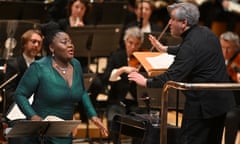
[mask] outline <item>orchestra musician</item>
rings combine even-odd
[[[34,60],[40,58],[42,54],[42,45],[43,37],[42,33],[38,30],[34,29],[30,29],[23,33],[21,37],[21,43],[22,53],[16,57],[8,60],[7,62],[6,71],[4,79],[7,80],[15,74],[18,74],[18,76],[9,83],[6,87],[5,93],[7,97],[6,101],[7,101],[6,105],[6,109],[7,111],[10,107],[10,106],[14,101],[14,96],[15,90],[21,78],[25,71]]]
[[[13,75],[18,74],[16,78],[9,82],[6,86],[5,94],[7,99],[6,100],[6,104],[5,108],[7,111],[11,111],[11,105],[13,105],[14,101],[14,96],[16,88],[21,78],[32,62],[33,62],[37,59],[39,59],[42,53],[42,46],[43,36],[40,30],[32,29],[30,29],[23,33],[21,37],[21,41],[22,53],[16,57],[12,59],[9,59],[7,62],[5,77],[4,79],[6,80],[10,79]],[[21,144],[23,139],[17,138],[9,138],[8,141],[9,144],[18,142],[17,143]],[[8,119],[8,126],[11,127],[11,123]]]
[[[234,82],[240,82],[240,81],[238,78],[238,77],[240,70],[240,50],[239,37],[237,34],[230,31],[228,31],[220,35],[220,41],[222,49],[222,50],[227,68],[230,79]]]
[[[240,41],[239,37],[236,33],[229,31],[225,32],[220,35],[220,41],[227,68],[227,71],[230,78],[232,82],[239,83],[240,83]],[[227,113],[226,117],[225,128],[225,144],[235,144],[237,133],[240,127],[240,91],[234,91],[235,101],[236,99],[237,106]]]
[[[129,82],[128,77],[127,79],[127,74],[133,71],[137,71],[139,66],[138,62],[133,55],[133,52],[138,51],[143,41],[143,34],[139,28],[135,26],[136,27],[131,27],[126,30],[124,37],[124,47],[121,47],[116,50],[110,57],[105,71],[103,75],[103,79],[104,85],[108,85],[108,83],[111,87],[109,91],[108,100],[107,116],[108,122],[108,128],[109,126],[110,128],[113,117],[117,114],[128,114],[133,111],[137,110],[137,105],[138,107],[137,100],[136,87],[136,83],[132,82]],[[110,137],[113,141],[114,143],[118,143],[118,134],[117,136],[111,133],[111,130],[110,133]]]

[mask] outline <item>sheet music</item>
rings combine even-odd
[[[26,119],[26,117],[21,111],[16,103],[15,102],[11,110],[7,115],[6,117],[10,120],[25,119]],[[33,100],[33,94],[29,99],[30,104],[32,104]]]
[[[174,55],[170,55],[166,53],[162,54],[161,54],[157,56],[153,57],[146,57],[146,59],[151,65],[153,69],[168,69],[169,66],[173,63],[175,55],[174,57]]]

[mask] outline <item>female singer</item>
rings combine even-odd
[[[88,116],[96,126],[98,126],[100,130],[103,135],[107,135],[107,128],[106,130],[98,117],[95,110],[84,87],[82,69],[80,64],[74,57],[74,47],[68,34],[61,30],[56,23],[48,23],[42,27],[42,32],[44,35],[44,42],[43,40],[44,47],[48,55],[39,60],[32,63],[28,70],[24,74],[16,90],[15,97],[16,102],[20,108],[22,112],[26,115],[27,119],[35,121],[41,121],[50,115],[58,117],[64,120],[72,120],[73,116],[75,103],[79,102],[81,101],[85,109]],[[44,143],[67,144],[72,144],[72,136],[70,135],[67,137],[48,137],[44,138]],[[36,144],[40,143],[39,139],[35,137],[30,137],[26,143],[31,144]],[[32,106],[28,101],[28,98],[34,93],[34,98]]]

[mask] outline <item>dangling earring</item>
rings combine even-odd
[[[56,56],[54,54],[54,50],[52,53],[52,57]]]

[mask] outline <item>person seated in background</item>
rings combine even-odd
[[[240,83],[240,42],[239,37],[236,33],[229,31],[225,32],[220,35],[220,41],[223,53],[227,68],[228,74],[232,82],[239,83]],[[225,144],[235,144],[237,133],[240,127],[240,91],[234,91],[234,94],[237,106],[227,113],[226,117],[225,128]]]
[[[108,61],[107,66],[103,75],[103,81],[104,85],[108,85],[109,84],[111,88],[110,89],[108,95],[107,117],[108,123],[108,127],[111,128],[111,124],[113,119],[115,115],[120,114],[126,115],[132,112],[136,112],[138,106],[137,97],[136,84],[133,82],[129,82],[128,77],[127,79],[127,74],[133,71],[138,71],[139,64],[138,62],[133,55],[134,52],[138,51],[143,41],[143,34],[139,28],[137,27],[131,27],[126,30],[123,40],[124,38],[124,47],[122,47],[116,50],[110,57]],[[112,139],[114,143],[118,143],[118,138],[115,134],[111,135],[110,131],[110,136]]]
[[[89,96],[85,88],[83,81],[83,74],[81,66],[79,61],[74,58],[74,46],[69,35],[67,33],[60,29],[58,24],[53,22],[42,25],[41,29],[44,36],[43,44],[47,55],[39,60],[33,62],[24,74],[19,83],[16,89],[15,96],[15,100],[20,109],[26,117],[27,120],[38,121],[42,121],[48,116],[55,116],[61,119],[66,120],[73,120],[73,116],[75,107],[75,103],[81,102],[87,114],[89,119],[98,127],[102,135],[107,136],[108,132],[98,117],[96,112],[89,98]],[[44,137],[44,143],[71,144],[73,137],[70,133],[68,137]],[[37,136],[27,137],[25,144],[26,143],[31,144],[35,144],[42,143],[41,139]],[[28,98],[34,94],[32,104],[29,103]]]
[[[12,59],[9,59],[7,62],[6,68],[6,72],[4,77],[5,81],[7,80],[16,74],[18,74],[16,78],[9,82],[10,83],[6,85],[5,94],[7,99],[6,100],[6,110],[9,110],[10,106],[14,101],[14,94],[17,86],[22,76],[31,63],[42,56],[42,46],[43,36],[40,30],[34,29],[30,29],[23,33],[21,37],[21,45],[22,53],[18,56]]]
[[[135,19],[126,24],[126,30],[129,27],[134,26],[138,26],[142,31],[143,32],[147,33],[154,32],[158,32],[162,30],[161,27],[151,21],[151,16],[154,9],[154,7],[153,3],[149,0],[142,0],[144,1],[137,0],[136,3],[135,10],[134,10],[136,17]]]
[[[124,47],[124,43],[123,38],[125,34],[126,29],[136,26],[140,28],[143,33],[158,32],[162,31],[162,28],[151,21],[151,17],[154,7],[153,3],[149,0],[142,0],[144,1],[137,0],[135,4],[134,13],[135,17],[130,20],[130,18],[128,23],[127,21],[124,25],[120,41],[120,47]]]
[[[240,4],[236,1],[227,0],[223,0],[222,3],[223,8],[228,11],[230,12],[234,12],[235,13],[240,14]]]
[[[88,11],[89,4],[88,0],[70,0],[67,6],[68,14],[67,18],[61,19],[59,20],[59,24],[62,28],[62,29],[66,30],[67,27],[82,27],[86,25],[87,23],[86,14]]]
[[[8,127],[10,127],[13,125],[14,121],[7,119],[7,113],[10,112],[15,101],[14,98],[16,88],[25,71],[27,70],[31,63],[38,59],[42,56],[42,46],[43,36],[40,30],[34,29],[30,29],[28,30],[22,34],[21,39],[21,43],[22,53],[19,55],[13,58],[8,60],[6,66],[6,72],[4,77],[5,81],[9,80],[11,78],[15,75],[17,74],[17,76],[6,85],[5,90],[6,100],[5,98],[6,103],[5,108],[4,117],[6,120],[7,125],[8,123]],[[18,138],[9,138],[8,140],[8,144],[9,144],[20,143],[18,144],[24,143],[24,139]]]

